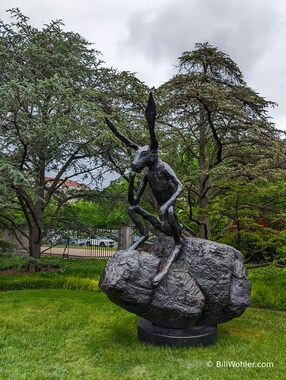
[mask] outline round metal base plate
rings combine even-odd
[[[142,341],[154,345],[162,345],[178,347],[195,346],[206,346],[214,344],[217,340],[217,326],[194,326],[189,328],[183,329],[166,328],[155,325],[149,321],[141,317],[138,322],[138,338]]]

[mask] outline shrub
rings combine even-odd
[[[61,289],[59,288],[74,290],[99,291],[98,283],[102,272],[106,264],[107,260],[91,259],[66,259],[51,257],[43,257],[40,262],[42,266],[47,267],[58,268],[57,272],[43,272],[0,276],[0,291],[9,290],[32,289]],[[253,305],[265,308],[271,308],[277,310],[286,310],[286,299],[285,295],[286,281],[286,268],[279,268],[270,266],[247,270],[251,281],[252,292],[251,296]],[[13,254],[0,254],[0,270],[15,268],[21,268],[27,261],[27,257],[23,257]]]
[[[90,259],[66,259],[51,257],[43,257],[40,261],[41,266],[45,268],[58,268],[57,272],[45,272],[45,271],[34,273],[20,274],[0,276],[0,290],[40,289],[45,288],[52,288],[56,289],[60,288],[78,290],[99,291],[98,282],[105,265],[106,265],[106,260]],[[22,268],[26,265],[28,257],[24,257],[14,254],[0,254],[0,270],[11,269],[17,269]]]
[[[45,274],[40,274],[36,273],[38,274],[34,274],[15,276],[5,276],[1,277],[0,282],[0,291],[14,290],[37,289],[59,289],[61,288],[74,290],[99,291],[98,283],[98,279],[82,278],[75,277],[69,276],[68,277],[57,275],[45,276]]]
[[[0,239],[0,253],[1,251],[4,252],[8,252],[13,250],[17,248],[17,245],[10,242],[5,241]]]
[[[17,254],[5,253],[1,253],[0,256],[0,270],[11,269],[18,269],[22,267],[27,260],[27,257],[25,256],[21,256]]]

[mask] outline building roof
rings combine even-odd
[[[60,182],[64,183],[65,186],[71,188],[88,189],[90,188],[85,184],[81,183],[80,183],[76,181],[66,179],[59,179],[59,183]],[[56,179],[53,177],[47,177],[46,175],[45,180],[48,182],[52,182]]]

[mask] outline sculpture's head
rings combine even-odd
[[[138,148],[135,153],[134,158],[131,164],[131,169],[138,173],[140,172],[147,166],[149,167],[156,163],[158,159],[157,151],[153,150],[150,149],[150,146],[144,146]]]
[[[146,146],[141,147],[120,133],[117,129],[111,122],[108,118],[105,118],[106,122],[108,126],[116,137],[117,137],[122,141],[128,146],[135,150],[135,155],[131,165],[131,169],[139,173],[142,170],[147,166],[149,167],[156,163],[158,159],[157,151],[158,149],[158,143],[154,129],[155,128],[156,112],[156,108],[154,99],[152,93],[150,93],[146,110],[146,118],[148,123],[148,127],[150,136],[150,144]]]

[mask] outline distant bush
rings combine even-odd
[[[22,275],[4,276],[0,277],[0,291],[15,290],[35,289],[50,288],[62,288],[64,283],[64,278],[57,278],[41,277],[37,274],[31,274],[27,275]]]
[[[107,260],[89,259],[66,259],[51,257],[43,257],[40,261],[41,266],[45,269],[53,268],[57,268],[56,272],[45,271],[34,273],[20,274],[0,276],[0,290],[10,290],[33,289],[51,288],[56,289],[60,288],[76,290],[99,291],[98,282],[102,272],[106,264]],[[0,270],[11,269],[19,269],[25,267],[28,259],[27,255],[24,257],[14,254],[0,254]]]
[[[108,260],[94,259],[64,259],[56,257],[42,257],[40,262],[43,267],[50,268],[58,268],[55,272],[48,271],[26,274],[20,274],[0,276],[0,291],[10,290],[33,289],[61,289],[59,288],[74,290],[99,291],[98,282]],[[253,305],[264,308],[270,308],[276,310],[286,310],[286,298],[285,294],[286,284],[286,268],[277,268],[273,266],[271,266],[247,270],[251,281],[252,290],[251,295]],[[13,268],[18,269],[23,267],[27,263],[28,257],[24,257],[14,254],[0,254],[0,271]]]
[[[24,257],[17,254],[5,253],[1,253],[0,256],[0,270],[11,269],[18,269],[22,267],[27,261],[27,257]]]
[[[98,283],[98,279],[71,277],[72,276],[67,277],[58,275],[44,276],[44,273],[40,274],[36,273],[36,274],[23,275],[13,276],[2,276],[0,279],[0,291],[14,290],[37,289],[61,289],[59,288],[73,290],[99,291]]]
[[[0,239],[0,252],[8,252],[13,250],[17,248],[18,247],[14,244],[10,242],[5,241]]]

